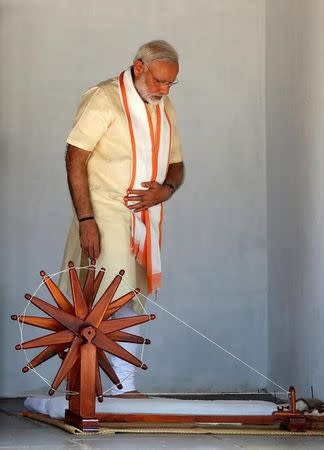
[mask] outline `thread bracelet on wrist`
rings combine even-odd
[[[175,186],[170,183],[165,183],[162,185],[167,186],[171,189],[171,194],[172,194],[174,193],[176,189],[175,190]]]
[[[94,216],[89,216],[87,217],[83,217],[78,219],[79,223],[90,220],[94,220]]]

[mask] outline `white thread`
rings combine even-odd
[[[168,314],[176,320],[193,331],[200,336],[211,343],[216,346],[227,354],[234,358],[236,360],[240,362],[251,370],[253,371],[282,390],[283,392],[288,393],[289,391],[278,384],[256,369],[223,347],[193,327],[189,324],[178,317],[148,297],[141,293],[140,293],[143,297],[154,305]]]
[[[20,331],[20,344],[22,345],[23,341],[23,333],[24,323],[19,321],[20,316],[21,317],[25,317],[28,307],[30,304],[32,299],[44,283],[44,281],[42,281],[32,296],[31,299],[29,299],[25,308],[22,315],[19,315],[17,319],[18,320],[18,324]],[[47,385],[51,387],[51,384],[49,380],[48,380],[39,373],[31,364],[30,360],[29,360],[25,349],[22,347],[25,357],[27,363],[27,367],[39,376]]]
[[[131,291],[135,292],[135,296],[140,305],[145,313],[150,317],[141,301],[139,299],[138,294],[143,297],[161,310],[167,313],[177,321],[185,326],[236,360],[268,381],[286,394],[290,392],[277,383],[232,353],[219,344],[202,333],[180,318],[163,307],[155,301],[154,301],[140,292],[139,293],[122,278],[122,281],[128,286]],[[29,368],[33,371],[50,386],[50,382],[40,374],[34,367]],[[71,270],[68,268],[52,274],[48,274],[47,277],[52,278],[57,275]],[[75,267],[76,270],[90,269],[93,265],[87,265],[89,266]],[[119,273],[108,271],[101,268],[98,272],[103,271],[112,275],[117,276]],[[21,344],[23,341],[22,333],[23,329],[23,324],[18,321],[19,327],[21,330]],[[32,296],[32,299],[44,283],[44,281],[42,281]],[[23,314],[18,317],[25,317],[28,306],[31,302],[29,300]],[[142,348],[141,361],[144,354],[145,343],[143,343]],[[24,350],[26,360],[30,365],[25,349]],[[104,394],[113,389],[114,385],[103,393]],[[131,374],[129,374],[121,383],[127,380]]]
[[[169,311],[165,308],[164,308],[159,304],[143,294],[143,293],[139,292],[139,296],[140,295],[160,309],[168,314],[176,320],[193,331],[200,336],[211,343],[216,346],[224,352],[238,361],[271,383],[275,386],[282,390],[284,394],[289,394],[289,391],[278,384],[262,373],[229,351],[196,329]],[[157,291],[155,291],[155,297],[157,300]],[[130,287],[126,281],[125,282],[133,291],[134,289]],[[145,308],[140,301],[140,303],[143,309]]]

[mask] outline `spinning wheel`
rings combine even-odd
[[[104,268],[95,276],[95,260],[88,269],[84,285],[82,288],[73,262],[69,262],[69,272],[73,304],[67,299],[48,275],[44,271],[40,272],[42,279],[56,303],[57,307],[51,305],[39,298],[26,293],[25,298],[50,317],[18,316],[14,315],[11,319],[33,326],[55,332],[17,345],[16,350],[47,347],[33,359],[21,370],[25,373],[53,357],[59,355],[62,359],[61,365],[52,383],[49,395],[53,395],[66,377],[67,381],[69,408],[66,412],[66,421],[88,431],[98,429],[98,419],[95,412],[95,399],[97,395],[99,401],[103,401],[103,392],[101,379],[100,368],[118,388],[122,389],[122,384],[110,363],[105,353],[105,351],[145,370],[147,366],[117,343],[128,342],[142,344],[150,344],[149,340],[122,330],[155,319],[155,315],[145,315],[114,319],[110,317],[135,297],[139,289],[130,292],[116,300],[112,301],[124,274],[124,269],[116,276],[95,305],[94,301],[104,275]]]
[[[100,368],[118,388],[122,388],[121,382],[112,367],[105,352],[109,353],[143,369],[148,367],[117,343],[128,342],[142,344],[150,344],[149,340],[123,330],[156,318],[153,314],[114,319],[110,317],[135,297],[139,290],[132,291],[113,301],[116,292],[124,274],[123,270],[114,278],[95,305],[94,301],[105,272],[102,268],[96,276],[94,259],[88,269],[83,287],[82,288],[73,262],[69,263],[69,272],[73,304],[67,299],[48,275],[44,271],[40,273],[45,284],[56,303],[57,308],[37,297],[26,293],[25,298],[50,317],[20,316],[13,315],[12,319],[35,327],[53,331],[53,333],[16,345],[16,350],[46,347],[21,370],[25,373],[57,355],[63,360],[52,383],[49,395],[53,395],[65,378],[67,382],[69,406],[65,413],[65,421],[85,431],[98,431],[99,422],[139,422],[172,424],[179,423],[237,423],[243,425],[255,425],[270,426],[277,425],[292,431],[305,431],[310,425],[308,418],[296,410],[296,393],[292,386],[289,391],[290,402],[288,410],[279,410],[270,415],[211,415],[132,413],[123,414],[113,413],[96,413],[95,407],[96,399],[103,402],[103,393]]]

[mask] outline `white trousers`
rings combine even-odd
[[[135,385],[135,381],[136,367],[133,365],[115,356],[111,355],[110,360],[112,366],[120,380],[121,384],[123,385],[123,389],[119,390],[114,386],[111,391],[111,395],[116,395],[131,391],[136,390]],[[132,300],[114,314],[112,318],[120,318],[132,316],[136,315],[133,309]],[[138,358],[139,353],[140,355],[141,346],[140,344],[128,343],[117,343]],[[122,330],[130,333],[138,335],[140,334],[140,326],[138,325],[128,329]]]

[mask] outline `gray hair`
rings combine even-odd
[[[162,60],[169,61],[177,63],[179,58],[178,54],[174,48],[167,42],[163,40],[153,40],[141,46],[138,50],[134,58],[133,63],[137,60],[141,60],[148,65],[154,61],[158,60]]]

